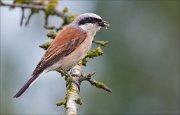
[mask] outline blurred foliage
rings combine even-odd
[[[111,24],[109,31],[101,31],[97,38],[108,38],[110,43],[104,56],[106,61],[104,73],[102,76],[101,80],[112,88],[113,92],[110,94],[93,90],[88,97],[90,99],[87,103],[92,103],[85,112],[87,114],[132,114],[130,115],[139,114],[160,114],[158,113],[167,114],[179,114],[179,68],[179,62],[180,30],[180,1],[107,1],[99,1],[97,5],[96,13],[99,14]]]

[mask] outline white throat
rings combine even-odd
[[[99,28],[98,26],[94,24],[89,23],[87,24],[79,26],[90,35],[93,36],[97,33],[96,32],[100,30],[100,26]]]

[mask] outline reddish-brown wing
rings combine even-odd
[[[49,67],[64,57],[68,55],[76,49],[85,39],[87,35],[86,33],[79,28],[78,29],[73,27],[68,27],[64,29],[55,37],[55,38],[48,49],[47,50],[39,63],[33,73],[33,75],[36,75],[42,72],[42,71],[48,67]]]

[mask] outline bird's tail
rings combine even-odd
[[[45,72],[43,72],[38,74],[32,75],[32,76],[28,81],[17,93],[18,94],[16,94],[12,97],[16,98],[20,97],[27,89],[29,87],[34,83],[36,82],[36,79],[37,81],[40,77],[41,76],[43,75],[41,74]]]

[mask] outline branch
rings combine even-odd
[[[106,91],[111,93],[112,91],[108,86],[101,82],[95,81],[96,80],[91,80],[92,76],[96,73],[91,73],[93,74],[90,74],[86,76],[82,76],[80,80],[80,84],[82,81],[86,81],[85,80],[89,82],[90,83],[92,83],[90,84],[100,89],[102,89]]]
[[[24,8],[31,9],[44,10],[44,6],[39,5],[27,4],[13,4],[5,3],[1,1],[1,6],[11,7],[15,7]]]
[[[72,77],[70,77],[74,80],[73,81],[69,83],[67,82],[69,85],[67,87],[67,97],[66,108],[65,106],[66,110],[67,115],[72,115],[73,113],[73,115],[77,114],[78,107],[77,103],[79,99],[80,101],[79,92],[79,79],[81,78],[82,72],[82,66],[77,65],[75,66],[71,69],[70,74]]]
[[[64,105],[64,106],[66,109],[66,114],[69,115],[77,115],[78,106],[79,105],[77,104],[82,105],[82,102],[79,96],[80,89],[79,85],[82,74],[82,66],[78,65],[74,66],[70,71],[70,74],[65,73],[61,71],[59,72],[62,73],[64,75],[66,75],[66,78],[65,78],[67,86],[66,96],[63,102],[57,102],[56,105],[59,106]]]
[[[44,27],[47,29],[53,29],[58,30],[62,28],[62,26],[66,25],[70,23],[75,19],[77,15],[72,15],[74,14],[69,13],[67,8],[62,9],[58,8],[56,3],[53,4],[53,6],[51,2],[50,4],[50,0],[48,4],[43,4],[43,0],[41,4],[25,3],[15,3],[13,4],[5,3],[1,1],[0,2],[0,6],[8,7],[12,8],[16,8],[15,7],[21,8],[25,10],[26,9],[36,10],[37,12],[39,11],[43,11],[45,14],[45,20]],[[60,27],[50,26],[48,24],[48,19],[50,15],[52,15],[62,18],[64,22],[63,23]],[[31,13],[30,15],[27,22],[26,21],[26,26],[29,22],[29,20],[32,15]],[[22,24],[22,20],[21,18],[21,22]],[[22,17],[23,19],[23,16]]]
[[[93,43],[95,43],[99,45],[104,46],[104,47],[108,45],[109,41],[101,41],[93,40]]]
[[[88,52],[87,52],[86,56],[81,60],[83,61],[78,62],[84,66],[86,66],[87,62],[89,62],[89,60],[88,59],[96,57],[101,56],[103,55],[103,51],[102,51],[101,47],[97,47],[96,49],[92,50],[91,50]]]
[[[44,49],[45,50],[50,46],[51,42],[47,42],[45,43],[44,43],[40,45],[39,46],[39,47]]]
[[[58,35],[53,31],[49,31],[51,32],[47,33],[47,37],[53,39]]]
[[[65,101],[60,101],[55,104],[58,106],[64,105],[64,108],[66,108],[66,114],[69,115],[77,115],[78,106],[79,105],[77,104],[82,105],[82,101],[80,97],[79,98],[80,86],[83,81],[87,81],[91,83],[91,85],[96,86],[96,87],[104,90],[110,92],[112,92],[112,90],[103,83],[92,80],[91,79],[92,77],[95,73],[90,74],[86,76],[85,76],[81,73],[83,73],[83,66],[81,65],[77,65],[75,66],[70,70],[70,74],[66,72],[65,72],[62,70],[58,70],[58,72],[60,72],[64,77],[65,75],[66,85],[67,87],[66,96],[64,100]]]

